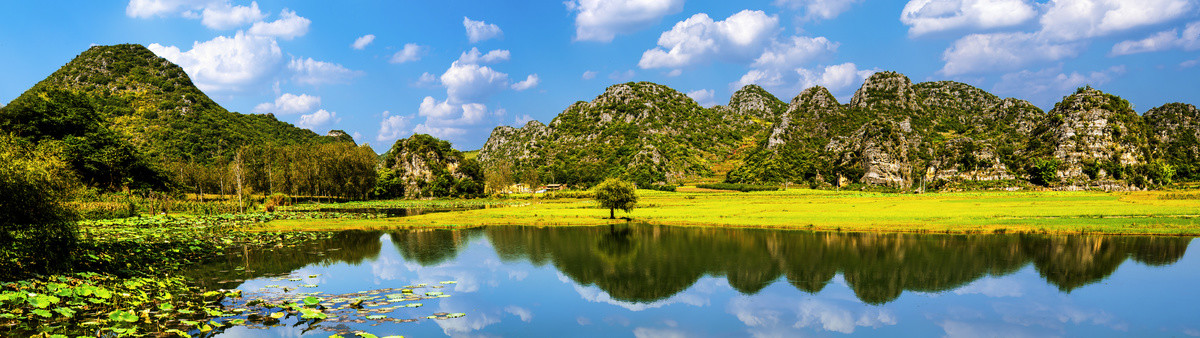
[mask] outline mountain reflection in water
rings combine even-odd
[[[657,226],[634,224],[608,227],[537,227],[503,226],[461,230],[408,230],[388,232],[348,231],[335,234],[332,238],[303,245],[230,256],[192,274],[208,288],[232,288],[245,279],[288,272],[313,264],[325,266],[342,262],[357,265],[380,255],[382,235],[386,234],[406,261],[428,266],[452,260],[473,241],[485,236],[500,259],[506,263],[528,262],[536,266],[551,265],[579,285],[594,285],[619,301],[650,302],[666,299],[689,288],[704,276],[722,276],[741,294],[753,295],[783,276],[797,289],[810,294],[822,291],[840,272],[859,300],[872,304],[884,304],[897,299],[903,291],[938,292],[956,289],[986,276],[1010,275],[1031,263],[1044,280],[1065,293],[1109,277],[1127,258],[1149,265],[1169,265],[1183,257],[1191,238],[1167,237],[1000,235],[938,235],[851,233]]]

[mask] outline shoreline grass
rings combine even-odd
[[[634,221],[659,225],[796,229],[820,231],[933,233],[1004,233],[1158,235],[1200,236],[1200,203],[1195,200],[1160,198],[1170,192],[964,192],[921,194],[897,194],[796,189],[783,191],[741,192],[662,192],[639,189],[639,207],[630,213],[617,213]],[[382,219],[281,220],[265,223],[253,231],[322,231],[348,229],[453,228],[498,225],[554,226],[587,226],[625,223],[624,219],[606,220],[607,211],[588,199],[535,200],[513,206]]]

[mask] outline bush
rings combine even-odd
[[[264,209],[268,212],[274,212],[277,207],[284,206],[288,206],[292,205],[292,200],[288,195],[280,193],[276,193],[272,195],[267,197],[264,202]]]
[[[727,190],[744,192],[763,191],[776,191],[781,189],[777,186],[759,185],[736,183],[713,183],[711,184],[703,184],[697,185],[697,188],[720,190]]]

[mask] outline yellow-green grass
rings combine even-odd
[[[830,231],[921,232],[940,233],[1070,233],[1200,235],[1200,200],[1159,199],[1165,192],[1106,193],[1102,192],[976,192],[915,194],[892,194],[793,189],[785,191],[739,193],[663,192],[640,190],[638,208],[629,213],[617,212],[617,216],[640,222],[665,225],[788,228]],[[569,226],[622,223],[628,220],[607,220],[608,210],[600,209],[595,201],[578,199],[532,200],[515,206],[384,219],[348,220],[286,220],[267,223],[262,230],[382,229],[424,227],[468,227],[494,225]]]

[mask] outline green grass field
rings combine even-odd
[[[629,213],[618,211],[617,216],[652,224],[695,226],[789,228],[831,231],[921,232],[938,233],[1071,233],[1200,235],[1200,194],[1191,195],[1174,192],[1139,192],[1117,193],[1091,192],[978,192],[915,194],[894,194],[792,189],[785,191],[755,192],[663,192],[640,190],[638,208]],[[608,210],[600,209],[595,201],[579,199],[540,200],[532,199],[513,206],[385,219],[305,220],[283,220],[266,223],[264,230],[303,230],[376,229],[426,227],[467,227],[489,225],[573,226],[613,224],[627,220],[607,220]]]

